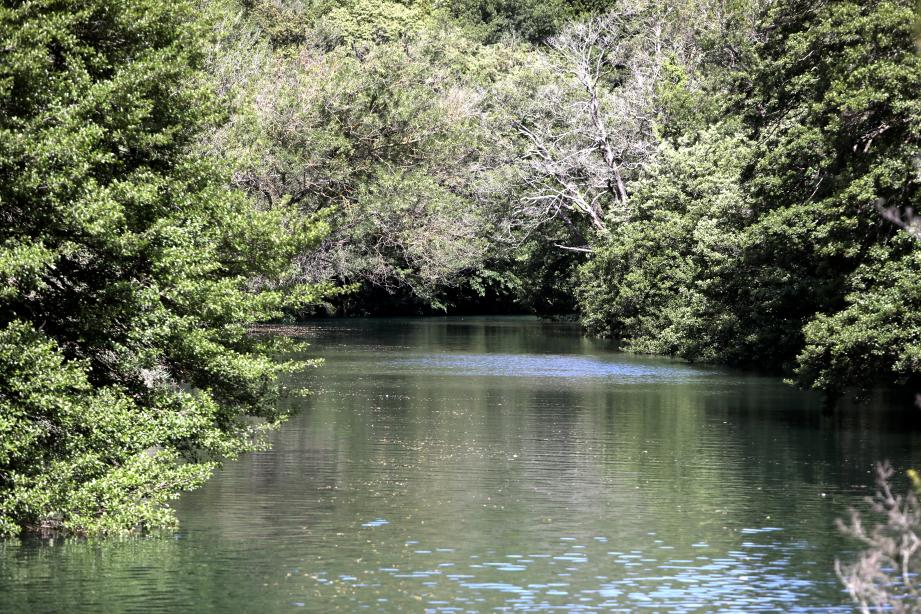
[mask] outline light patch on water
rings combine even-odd
[[[550,378],[606,379],[640,383],[665,380],[687,380],[713,375],[706,371],[679,364],[643,364],[627,362],[614,362],[590,356],[569,355],[501,354],[429,354],[410,358],[394,360],[388,364],[396,367],[441,372],[456,376],[478,376]]]
[[[741,533],[746,535],[771,532],[782,531],[783,529],[779,527],[763,527],[761,528],[745,528],[741,529]]]
[[[749,553],[741,549],[723,550],[715,557],[671,558],[667,555],[653,556],[649,550],[608,551],[601,540],[591,539],[585,544],[572,544],[577,538],[566,536],[557,538],[559,545],[546,552],[523,555],[489,551],[484,556],[430,550],[428,555],[448,558],[431,569],[416,550],[406,564],[423,563],[413,571],[380,570],[389,573],[413,593],[411,582],[416,581],[417,591],[429,590],[427,604],[432,612],[465,611],[463,605],[476,603],[491,610],[541,611],[551,609],[570,611],[596,611],[652,609],[658,611],[688,612],[697,611],[806,611],[797,605],[804,593],[815,589],[812,581],[784,571],[790,557],[809,544],[787,543],[773,539],[780,537],[777,526],[755,529],[752,539],[764,539],[761,545],[774,551],[776,556],[769,566],[753,562]],[[441,573],[443,567],[452,567],[460,558],[481,559],[483,563],[467,565],[471,574]],[[562,570],[554,564],[559,561],[579,564]],[[612,571],[612,575],[596,575],[599,568]],[[659,544],[649,545],[653,552],[658,551],[662,539]],[[552,581],[532,582],[535,577]]]

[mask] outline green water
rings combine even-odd
[[[606,343],[581,337],[575,327],[518,318],[456,319],[332,321],[305,327],[314,355],[326,357],[325,366],[304,376],[317,395],[295,401],[300,411],[275,437],[273,450],[230,463],[203,489],[182,498],[177,505],[181,528],[175,535],[113,541],[28,541],[0,545],[0,613],[195,612],[247,613],[363,611],[407,612],[563,611],[851,611],[832,573],[834,560],[847,546],[832,524],[866,493],[873,461],[887,456],[900,468],[921,460],[921,440],[909,426],[910,417],[878,404],[822,413],[819,398],[784,385],[779,379],[615,353]]]

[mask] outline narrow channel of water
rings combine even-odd
[[[847,547],[832,522],[867,492],[873,461],[886,457],[900,467],[921,464],[921,440],[906,415],[879,405],[822,413],[819,397],[787,387],[778,379],[616,353],[607,344],[580,336],[576,327],[523,318],[436,318],[332,321],[304,327],[312,343],[311,354],[326,358],[325,366],[304,376],[317,394],[293,401],[301,412],[275,436],[273,450],[230,463],[207,486],[177,503],[182,528],[175,536],[108,541],[29,542],[0,544],[0,613],[196,612],[246,613],[363,611],[405,612],[568,611],[851,611],[833,573],[833,561]]]

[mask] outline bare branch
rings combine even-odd
[[[865,546],[854,563],[849,565],[836,561],[836,572],[852,598],[864,612],[884,610],[897,613],[917,611],[921,604],[919,591],[915,581],[919,568],[921,513],[916,493],[911,490],[904,496],[895,494],[890,484],[895,472],[887,462],[876,466],[876,494],[866,499],[871,514],[881,520],[868,529],[859,511],[851,510],[848,522],[838,521],[839,529]]]

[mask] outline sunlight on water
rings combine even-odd
[[[612,362],[589,356],[553,355],[477,354],[432,354],[413,358],[393,360],[389,364],[397,367],[436,372],[448,372],[453,376],[481,376],[549,378],[604,378],[627,382],[655,381],[665,379],[689,379],[709,376],[713,373],[681,365],[649,365],[624,362]]]
[[[361,577],[333,577],[325,571],[311,577],[321,586],[335,586],[338,594],[349,594],[358,607],[372,607],[382,599],[369,599],[385,586],[380,574],[421,595],[433,593],[446,598],[424,600],[428,612],[459,612],[487,604],[514,610],[600,611],[646,609],[675,612],[710,611],[797,611],[801,597],[813,588],[813,582],[799,578],[788,569],[790,553],[806,546],[770,540],[743,544],[738,550],[716,553],[706,547],[690,559],[675,559],[670,555],[673,547],[656,538],[647,550],[615,551],[606,546],[607,538],[597,537],[580,543],[577,538],[563,538],[549,551],[503,555],[492,547],[475,556],[443,555],[456,549],[414,550],[401,567],[370,568]],[[777,529],[746,529],[757,534]],[[605,575],[589,575],[602,570]]]

